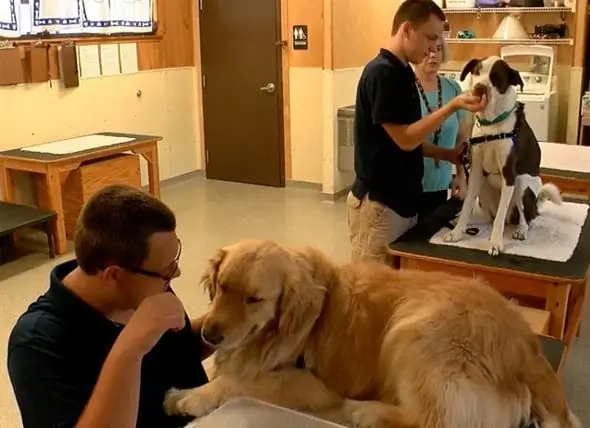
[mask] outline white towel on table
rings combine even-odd
[[[513,240],[512,235],[516,227],[509,224],[505,225],[504,238],[504,253],[552,261],[565,262],[570,259],[578,243],[582,227],[588,214],[588,205],[584,204],[564,202],[561,206],[549,202],[543,202],[539,208],[540,215],[530,224],[527,241]],[[474,236],[465,234],[462,240],[458,242],[444,242],[444,236],[450,230],[445,226],[430,238],[430,244],[445,245],[487,251],[489,238],[491,234],[492,224],[485,221],[483,213],[477,204],[468,227],[474,227],[479,229],[478,235]]]

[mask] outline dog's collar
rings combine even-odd
[[[508,110],[503,112],[495,118],[494,119],[489,121],[476,115],[476,120],[479,126],[489,126],[500,123],[506,120],[516,109],[519,103],[515,103],[515,104],[512,108]]]
[[[515,131],[510,131],[512,132],[508,132],[490,135],[485,135],[483,136],[470,138],[469,141],[470,145],[475,145],[488,142],[501,140],[506,139],[512,139],[515,135]]]

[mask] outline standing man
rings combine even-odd
[[[394,17],[391,36],[387,44],[365,68],[358,83],[355,118],[355,168],[356,178],[347,197],[349,227],[353,261],[362,260],[385,260],[387,245],[396,240],[416,223],[420,196],[422,192],[423,156],[458,163],[461,146],[456,150],[443,148],[424,142],[430,134],[436,133],[450,116],[462,109],[474,112],[482,110],[487,100],[467,93],[461,94],[431,114],[422,118],[420,96],[416,86],[416,77],[410,65],[422,62],[431,52],[436,51],[445,20],[444,12],[431,0],[407,0],[402,3]]]
[[[48,291],[37,299],[18,320],[11,334],[8,345],[8,371],[20,411],[24,428],[47,428],[66,427],[89,428],[176,428],[186,425],[192,418],[166,416],[163,407],[165,393],[171,388],[193,388],[208,382],[201,361],[213,352],[201,339],[201,320],[189,321],[182,304],[170,289],[170,282],[180,275],[179,261],[181,246],[177,236],[175,215],[163,202],[142,191],[126,186],[110,186],[99,191],[88,201],[79,218],[75,241],[76,260],[61,263],[50,274]]]

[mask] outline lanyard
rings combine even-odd
[[[431,114],[435,111],[430,105],[427,98],[425,91],[421,83],[416,78],[416,85],[420,93],[422,99],[426,107],[427,111]],[[437,102],[438,104],[437,109],[439,109],[443,106],[442,99],[442,89],[441,78],[437,74]],[[438,146],[442,130],[442,126],[434,132],[433,139],[433,144]],[[435,165],[437,169],[440,164],[440,160],[435,160]]]

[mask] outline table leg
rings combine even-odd
[[[55,258],[56,254],[55,248],[54,223],[56,222],[56,218],[43,224],[43,229],[46,234],[48,243],[49,255],[51,259]]]
[[[147,148],[142,150],[134,151],[134,153],[139,154],[146,160],[148,168],[149,193],[155,197],[160,198],[160,189],[159,166],[159,159],[158,154],[157,143],[155,142]]]
[[[13,177],[11,169],[5,167],[0,164],[0,188],[2,192],[2,201],[14,203],[16,202],[15,183]],[[13,247],[18,244],[18,238],[16,233],[11,233],[10,237]]]
[[[2,191],[2,199],[6,202],[10,202],[14,203],[16,201],[15,192],[15,185],[13,179],[11,170],[1,165],[0,166],[0,183]]]
[[[49,167],[46,173],[46,187],[48,195],[48,208],[55,212],[58,215],[53,223],[53,233],[55,241],[55,250],[58,255],[67,253],[67,238],[66,234],[64,210],[63,205],[60,172],[57,168]]]
[[[571,290],[571,284],[561,283],[553,283],[547,287],[547,296],[545,308],[551,313],[549,332],[550,335],[563,340],[565,332],[565,327],[567,320],[568,306]]]

